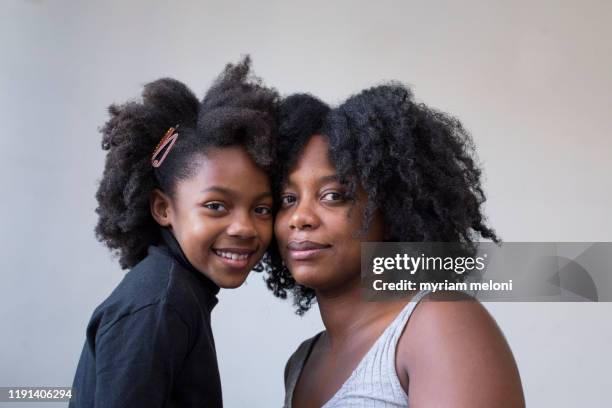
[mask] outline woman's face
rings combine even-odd
[[[172,198],[168,200],[165,219],[190,263],[219,286],[225,288],[235,288],[242,284],[254,266],[262,257],[272,238],[273,220],[271,212],[272,204],[272,195],[268,175],[254,163],[248,154],[241,147],[225,147],[210,150],[201,159],[193,176],[179,182]]]
[[[328,142],[324,136],[314,135],[307,143],[296,164],[289,173],[281,192],[281,207],[275,221],[275,230],[281,254],[293,277],[300,284],[322,292],[331,292],[340,291],[354,285],[359,285],[360,277],[360,243],[366,241],[383,241],[383,224],[380,216],[377,212],[366,234],[357,234],[362,227],[363,211],[368,196],[360,185],[357,189],[355,200],[346,198],[345,189],[337,179],[336,171],[328,157]]]

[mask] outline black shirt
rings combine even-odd
[[[222,407],[221,388],[213,336],[210,321],[210,314],[217,301],[218,287],[189,263],[171,233],[163,229],[164,245],[150,247],[146,258],[135,266],[106,300],[95,310],[87,328],[87,338],[78,365],[73,386],[73,395],[69,408],[133,407]]]

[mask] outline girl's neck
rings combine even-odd
[[[361,291],[361,284],[359,278],[357,280],[337,291],[316,291],[317,300],[322,320],[324,324],[331,349],[341,348],[346,341],[368,326],[374,321],[390,312],[391,310],[395,310],[404,305],[407,301],[375,302],[369,302],[363,299]]]

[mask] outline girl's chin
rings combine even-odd
[[[240,287],[246,280],[250,272],[248,272],[244,274],[237,274],[229,276],[226,275],[222,276],[215,280],[215,282],[220,288],[227,289],[234,289]]]
[[[211,273],[204,274],[207,278],[211,280],[214,284],[221,288],[226,289],[232,289],[240,287],[246,280],[251,270],[244,272],[238,272],[232,271],[232,273],[228,273],[227,271],[221,271],[219,270]]]

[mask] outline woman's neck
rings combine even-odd
[[[406,300],[398,302],[394,301],[390,302],[369,302],[363,299],[361,291],[361,283],[359,279],[344,287],[340,290],[334,291],[316,291],[317,301],[323,323],[325,327],[330,346],[332,350],[338,347],[342,347],[346,340],[352,337],[373,322],[391,311],[402,307],[406,302]]]

